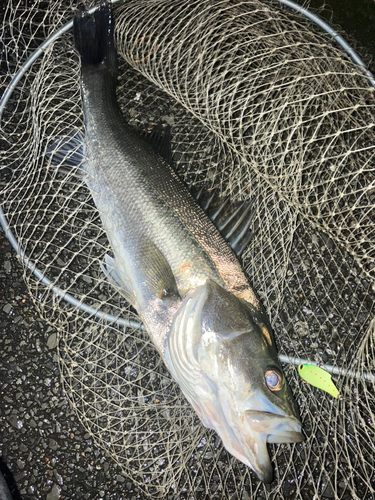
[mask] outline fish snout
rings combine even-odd
[[[230,412],[228,416],[237,414],[237,422],[232,421],[232,427],[236,429],[236,436],[240,445],[240,452],[232,450],[232,454],[251,467],[259,479],[265,483],[271,483],[273,479],[273,470],[267,448],[267,443],[289,443],[300,442],[304,440],[301,427],[301,422],[293,416],[276,414],[271,412],[254,410],[246,410],[243,412]]]
[[[247,422],[253,431],[267,436],[266,440],[269,443],[295,443],[304,441],[304,437],[302,433],[302,426],[300,421],[296,418],[292,416],[285,416],[262,411],[248,410],[245,413]]]

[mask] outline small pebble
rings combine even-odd
[[[51,448],[53,450],[57,450],[59,448],[59,444],[54,440],[55,439],[49,438],[48,443],[49,448]]]
[[[12,308],[12,305],[8,303],[4,305],[3,310],[6,314],[9,314]]]
[[[47,346],[49,349],[53,349],[57,347],[58,342],[57,341],[57,333],[54,333],[50,335],[47,341]]]
[[[22,421],[19,420],[16,415],[13,415],[9,420],[9,421],[13,427],[17,429],[21,429],[23,426],[23,425]]]
[[[59,500],[60,496],[60,489],[55,483],[52,487],[51,491],[47,494],[46,500]]]
[[[58,484],[58,485],[62,486],[63,484],[63,479],[61,475],[55,470],[54,471],[54,475],[56,480]]]
[[[14,479],[16,482],[20,482],[26,475],[26,473],[25,472],[21,472],[18,474],[14,475]]]
[[[42,350],[40,346],[40,340],[38,339],[37,338],[35,343],[36,349],[38,353],[42,353]]]

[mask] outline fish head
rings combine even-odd
[[[167,364],[172,363],[172,373],[200,417],[205,426],[216,430],[228,451],[252,469],[263,482],[272,482],[273,473],[266,443],[290,443],[304,441],[298,411],[279,362],[270,326],[263,312],[256,309],[250,304],[234,295],[209,279],[205,284],[197,288],[185,297],[173,323],[169,343]]]

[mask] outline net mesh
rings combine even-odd
[[[279,352],[358,371],[360,378],[333,377],[343,397],[340,401],[302,382],[294,366],[285,366],[285,373],[300,409],[306,441],[296,445],[270,445],[270,453],[275,469],[275,481],[270,485],[261,484],[247,467],[227,453],[216,434],[204,428],[164,366],[145,331],[117,322],[108,323],[65,301],[54,286],[87,305],[120,319],[139,321],[134,311],[106,280],[99,267],[110,248],[88,189],[81,180],[52,169],[44,156],[45,147],[73,129],[84,130],[79,91],[79,66],[70,30],[48,46],[16,86],[4,110],[0,137],[1,207],[21,249],[51,282],[43,285],[25,264],[23,275],[41,316],[59,330],[58,354],[64,388],[80,420],[98,444],[122,466],[123,472],[148,496],[155,498],[218,499],[375,499],[375,468],[373,446],[375,435],[374,382],[365,378],[365,373],[375,371],[375,333],[374,304],[375,246],[374,89],[362,72],[332,40],[298,14],[273,2],[226,0],[138,0],[116,5],[117,42],[120,59],[118,98],[127,121],[141,132],[159,123],[172,125],[172,148],[176,169],[186,182],[218,188],[223,195],[254,200],[253,239],[242,256],[243,266],[270,316]],[[8,0],[1,29],[3,84],[4,90],[30,54],[44,41],[74,15],[76,1],[56,0],[49,2]]]

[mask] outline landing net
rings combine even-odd
[[[137,327],[137,315],[104,277],[100,266],[110,248],[89,192],[81,180],[52,169],[44,154],[46,146],[75,129],[84,130],[79,91],[79,66],[69,30],[45,47],[42,54],[19,80],[3,110],[0,138],[1,205],[5,223],[17,242],[25,280],[41,316],[59,331],[58,355],[64,389],[83,426],[141,490],[151,498],[306,500],[325,498],[341,500],[374,499],[375,470],[374,455],[375,419],[374,382],[363,377],[375,369],[375,247],[374,86],[358,65],[329,36],[303,16],[275,2],[252,0],[140,0],[118,3],[116,10],[117,42],[120,58],[118,98],[127,121],[141,133],[160,123],[172,125],[173,157],[178,174],[189,183],[218,188],[223,196],[254,200],[253,239],[243,255],[243,266],[269,314],[280,353],[356,371],[359,377],[333,376],[344,399],[337,400],[302,381],[293,365],[284,369],[300,410],[306,442],[294,445],[270,445],[276,480],[268,487],[258,481],[247,467],[227,453],[216,433],[205,429],[168,373],[146,333]],[[63,0],[25,2],[8,0],[0,33],[5,88],[35,49],[73,17],[77,3]]]

